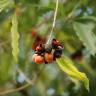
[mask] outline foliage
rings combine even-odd
[[[11,31],[12,45],[12,52],[14,59],[15,63],[18,63],[18,59],[19,47],[19,38],[18,27],[18,23],[16,13],[15,13],[12,18],[12,24]]]
[[[64,57],[57,60],[57,62],[59,66],[61,69],[62,70],[73,80],[78,81],[78,80],[82,81],[86,89],[89,91],[89,81],[85,74],[81,72],[79,72],[73,64],[71,60],[68,58],[64,56]],[[77,83],[77,82],[76,81],[76,83]]]
[[[94,33],[92,31],[95,25],[93,23],[85,24],[80,23],[76,22],[75,22],[73,26],[74,26],[74,30],[75,29],[77,34],[80,39],[84,44],[88,50],[88,52],[89,50],[92,55],[96,54],[96,37]],[[87,34],[86,35],[86,33],[87,33]]]
[[[56,60],[56,62],[52,62],[52,64],[44,64],[38,65],[33,62],[32,61],[32,55],[34,54],[33,47],[36,42],[37,37],[41,38],[44,42],[42,43],[46,43],[52,27],[54,11],[56,3],[56,0],[0,0],[0,95],[3,96],[59,96],[95,96],[96,92],[96,55],[95,57],[96,51],[96,10],[95,6],[96,2],[95,0],[59,0],[59,4],[56,21],[55,24],[56,25],[53,31],[54,31],[51,37],[53,37],[51,39],[54,37],[64,44],[64,48],[63,53],[64,57]],[[73,59],[71,58],[72,54],[76,53],[77,52],[78,53],[77,57]],[[81,48],[82,44],[85,48],[83,49]],[[89,90],[89,85],[90,87],[90,92],[86,91]],[[73,82],[70,81],[72,80]],[[84,86],[81,85],[83,84]],[[86,88],[87,90],[84,89]]]

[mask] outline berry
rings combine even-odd
[[[53,54],[49,53],[45,53],[44,57],[46,62],[51,63],[53,60]]]
[[[35,58],[35,63],[40,64],[44,63],[44,57],[43,57],[39,55],[38,54]]]
[[[52,43],[55,45],[59,45],[61,43],[58,41],[59,40],[53,39]]]
[[[56,58],[60,58],[62,54],[62,50],[61,47],[56,49],[55,50],[53,54],[54,56],[54,60],[56,60]]]
[[[35,58],[37,55],[38,54],[34,54],[32,57],[32,61],[35,62]]]
[[[32,57],[32,61],[38,64],[44,63],[44,57],[40,56],[42,55],[34,54]]]
[[[33,55],[32,60],[33,61],[38,64],[45,63],[45,64],[53,62],[53,60],[56,60],[56,58],[60,58],[62,54],[63,46],[64,45],[61,45],[59,41],[55,39],[54,38],[51,44],[45,44],[47,45],[43,44],[40,44],[40,45],[36,47],[35,54]]]
[[[58,47],[60,44],[60,42],[58,40],[54,39],[52,41],[52,46],[54,49]]]
[[[41,46],[37,46],[36,49],[36,51],[41,51],[42,50]]]
[[[58,52],[55,51],[53,55],[54,55],[54,58],[52,59],[56,60],[56,58],[60,58],[62,54]]]
[[[32,49],[35,50],[36,50],[36,47],[41,44],[45,42],[45,38],[40,36],[37,34],[35,35],[37,36],[32,37],[32,39],[35,38],[34,42],[32,46]]]
[[[62,49],[57,49],[54,51],[60,54],[62,54]]]

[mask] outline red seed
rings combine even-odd
[[[38,54],[34,54],[32,57],[32,61],[35,62],[35,58],[37,55]]]
[[[53,60],[53,54],[49,53],[45,53],[44,58],[45,56],[45,61],[49,63],[51,63]]]
[[[40,64],[44,63],[44,57],[43,57],[39,55],[38,54],[35,58],[35,63]]]
[[[36,51],[39,51],[43,49],[39,46],[37,46],[36,49]]]

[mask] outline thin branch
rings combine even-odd
[[[26,76],[25,75],[22,71],[21,69],[17,68],[17,72],[20,74],[24,74],[23,75],[25,78],[25,80],[28,84],[33,85],[34,84],[33,80],[31,80]]]
[[[25,85],[15,89],[11,89],[1,92],[0,91],[0,96],[1,96],[11,93],[19,91],[24,89],[30,86],[30,84],[25,84]]]
[[[25,74],[21,71],[22,70],[18,68],[17,71],[19,73],[24,75],[25,77],[26,82],[28,83],[18,88],[14,89],[9,89],[5,91],[1,92],[0,91],[0,96],[4,96],[2,95],[6,96],[4,95],[15,92],[20,91],[26,88],[35,84],[39,79],[37,79],[41,76],[40,75],[42,72],[44,68],[44,65],[39,72],[38,71],[37,75],[34,80],[31,80],[25,76]]]
[[[46,44],[50,44],[49,43],[51,39],[52,35],[55,25],[57,15],[58,7],[58,0],[56,2],[56,6],[54,16],[52,27],[49,37],[49,38]]]
[[[22,71],[21,69],[17,68],[17,72],[20,74],[23,74],[25,78],[25,81],[28,83],[26,84],[25,85],[15,89],[10,89],[3,92],[0,92],[0,96],[3,95],[11,93],[22,90],[34,84],[34,80],[31,80],[25,76],[25,75]],[[35,79],[36,79],[36,78],[35,77]]]

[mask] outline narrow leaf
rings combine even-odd
[[[93,23],[85,24],[80,23],[76,22],[75,21],[73,25],[75,32],[76,30],[76,33],[82,42],[83,42],[87,49],[90,53],[90,54],[94,55],[96,52],[96,37],[94,33],[92,31],[94,27],[94,24]]]
[[[90,20],[96,22],[96,17],[94,16],[82,16],[84,17],[80,17],[76,20]]]
[[[18,42],[19,38],[18,27],[18,23],[16,14],[14,14],[12,18],[12,22],[11,33],[12,43],[11,41],[12,48],[12,52],[15,63],[19,62],[18,61],[18,59],[19,47],[18,48],[19,44]]]
[[[89,81],[86,75],[84,74],[86,73],[81,72],[74,66],[72,61],[68,58],[67,58],[65,55],[63,59],[63,57],[59,59],[56,60],[57,63],[61,70],[65,72],[71,79],[71,80],[77,84],[78,81],[80,81],[84,84],[85,88],[89,91]]]

